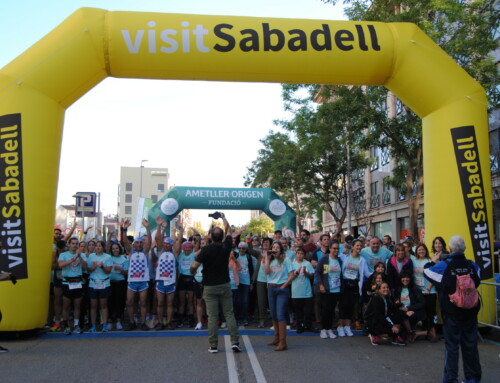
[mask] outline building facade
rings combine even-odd
[[[120,181],[118,199],[118,214],[120,219],[128,219],[132,222],[131,230],[135,230],[139,201],[140,198],[146,198],[151,199],[152,203],[154,204],[163,197],[168,190],[169,173],[167,168],[130,167],[121,167],[120,172]]]

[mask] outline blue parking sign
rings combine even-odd
[[[95,217],[96,213],[96,201],[97,197],[95,192],[77,192],[76,195],[76,217]]]

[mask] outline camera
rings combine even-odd
[[[219,212],[217,211],[211,214],[208,214],[208,217],[210,217],[216,220],[220,218],[221,218],[222,214]]]

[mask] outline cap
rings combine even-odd
[[[174,240],[170,237],[166,237],[164,240],[164,244],[165,243],[172,245],[174,244]]]

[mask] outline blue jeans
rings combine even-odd
[[[445,342],[445,362],[443,383],[453,383],[457,382],[458,376],[459,350],[461,347],[464,374],[467,381],[471,381],[480,382],[482,373],[477,345],[477,318],[470,320],[462,321],[453,316],[447,315],[443,315],[443,327]]]
[[[235,311],[236,319],[239,320],[248,321],[248,306],[249,302],[250,286],[243,284],[239,284],[238,289],[236,294],[235,305]]]
[[[290,296],[290,291],[288,287],[283,289],[279,287],[272,287],[268,284],[268,297],[271,316],[274,321],[282,322],[286,322],[288,319],[288,303]]]

